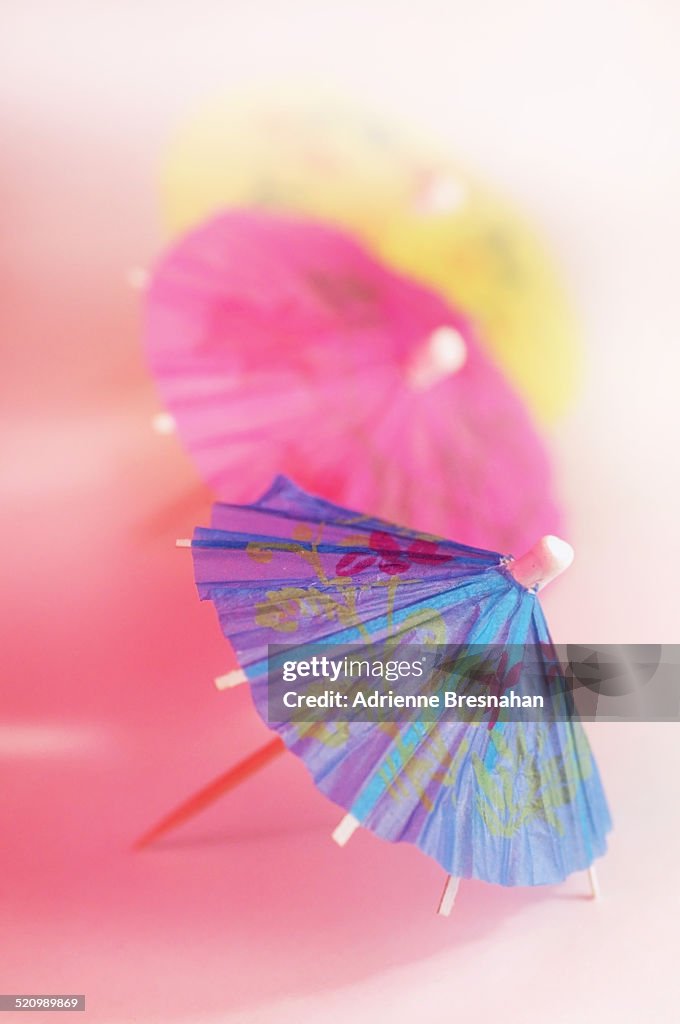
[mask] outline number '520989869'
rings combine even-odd
[[[85,1010],[85,997],[81,995],[39,995],[35,994],[9,995],[0,995],[0,1010],[21,1011],[44,1010],[55,1011]]]

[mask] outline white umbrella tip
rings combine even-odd
[[[150,277],[149,273],[145,268],[137,266],[132,266],[126,272],[126,279],[129,287],[136,291],[143,291],[148,285]]]
[[[553,535],[546,535],[537,542],[526,554],[510,563],[509,570],[519,584],[528,589],[536,588],[541,589],[557,577],[571,565],[574,557],[574,550],[567,542]]]
[[[455,213],[466,203],[468,196],[468,190],[466,184],[451,173],[430,174],[423,185],[416,194],[416,210],[422,214],[431,216]]]
[[[430,339],[430,350],[434,367],[444,373],[456,373],[466,362],[467,350],[464,338],[458,330],[449,326],[441,326],[432,332]]]
[[[545,535],[541,542],[544,547],[552,565],[557,572],[565,571],[573,562],[575,555],[574,549],[569,543],[558,537],[553,535]]]
[[[423,346],[418,349],[409,369],[408,374],[411,385],[418,390],[427,389],[441,380],[458,372],[465,364],[467,357],[467,345],[462,335],[454,326],[442,325],[431,332]]]
[[[176,431],[176,423],[174,418],[169,412],[157,412],[152,418],[151,422],[152,430],[156,433],[162,436],[168,436],[172,434]]]

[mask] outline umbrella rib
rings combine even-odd
[[[449,916],[453,908],[455,901],[460,881],[459,877],[448,875],[439,903],[437,913],[441,916]]]

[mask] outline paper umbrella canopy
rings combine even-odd
[[[261,499],[249,506],[215,505],[210,529],[196,529],[191,546],[199,595],[214,603],[224,635],[232,642],[259,714],[305,764],[318,788],[358,823],[386,840],[411,842],[436,860],[449,875],[511,886],[557,883],[603,854],[610,821],[598,771],[580,724],[567,716],[546,720],[450,719],[378,721],[270,721],[268,645],[286,645],[285,658],[308,657],[309,645],[365,645],[388,641],[458,649],[480,644],[514,653],[502,660],[504,677],[520,692],[525,684],[526,652],[532,651],[531,689],[549,698],[559,681],[554,650],[530,576],[516,572],[509,557],[430,537],[346,510],[302,491],[281,476]],[[292,690],[311,690],[315,680],[299,678]]]
[[[457,536],[462,542],[502,548],[520,548],[558,527],[546,452],[520,399],[480,348],[470,321],[438,295],[383,266],[349,236],[319,223],[239,210],[218,217],[183,238],[161,261],[146,292],[145,327],[147,353],[159,390],[198,469],[224,501],[253,500],[276,472],[285,472],[329,499],[439,534]]]
[[[452,158],[448,151],[402,126],[332,97],[287,92],[238,96],[211,103],[189,116],[174,134],[161,174],[165,219],[174,233],[186,230],[225,208],[247,206],[320,218],[355,234],[397,269],[412,274],[467,310],[481,328],[485,345],[541,420],[551,420],[563,411],[574,392],[581,356],[574,319],[548,249],[519,212]]]

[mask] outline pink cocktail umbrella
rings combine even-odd
[[[480,348],[471,322],[435,293],[382,265],[351,237],[321,223],[249,211],[233,211],[207,222],[170,249],[153,273],[146,296],[145,339],[152,370],[181,437],[203,476],[224,501],[253,500],[274,472],[285,472],[324,497],[434,533],[458,537],[464,543],[519,550],[558,526],[546,452],[520,399]]]

